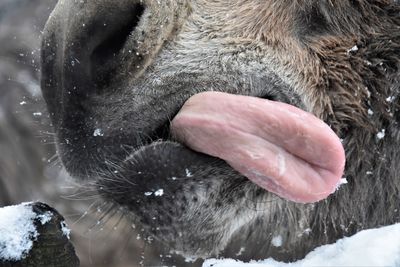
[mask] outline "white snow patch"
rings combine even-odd
[[[385,136],[385,129],[382,129],[381,131],[377,133],[377,138],[379,139],[383,139]]]
[[[154,192],[149,191],[144,193],[145,196],[150,196],[154,194],[154,196],[158,197],[164,195],[164,191],[163,189],[159,189]]]
[[[49,211],[48,211],[43,214],[38,215],[36,216],[40,221],[42,225],[44,225],[49,222],[52,218],[53,217],[53,213]]]
[[[303,232],[303,234],[307,234],[308,235],[312,232],[311,228],[306,228]]]
[[[339,181],[337,185],[336,186],[334,191],[336,191],[343,185],[347,184],[348,182],[346,177],[342,177]]]
[[[245,247],[241,247],[240,250],[234,255],[238,256],[242,255],[243,252],[245,252]]]
[[[0,260],[12,261],[16,261],[24,258],[33,246],[33,240],[36,240],[38,233],[34,224],[34,220],[36,215],[33,211],[31,206],[28,205],[31,203],[24,203],[19,205],[0,208]]]
[[[185,257],[185,262],[190,263],[192,263],[196,261],[198,259],[195,257]]]
[[[279,236],[274,236],[271,241],[271,244],[276,247],[278,247],[282,246],[283,242],[283,239],[281,235],[277,235]]]
[[[386,98],[386,101],[390,103],[394,101],[395,97],[394,96],[390,96]]]
[[[155,194],[153,195],[158,196],[162,196],[164,194],[164,190],[163,189],[159,189],[153,193]]]
[[[294,267],[317,266],[389,266],[393,267],[400,266],[400,223],[375,229],[364,230],[351,237],[344,238],[339,240],[334,244],[326,245],[317,248],[311,252],[302,260],[291,263],[285,263],[276,261],[270,258],[266,260],[258,261],[252,261],[249,263],[245,263],[231,259],[217,260],[219,259],[209,259],[203,263],[203,267]]]
[[[61,226],[61,230],[64,236],[65,236],[69,239],[70,239],[70,235],[71,231],[68,227],[65,221],[61,221],[60,224]]]
[[[358,46],[356,45],[354,46],[347,51],[348,53],[353,52],[355,52],[359,50]]]
[[[102,130],[103,129],[98,128],[94,130],[93,135],[93,136],[97,137],[98,136],[104,136],[104,134]]]
[[[189,169],[186,168],[185,170],[186,174],[186,177],[192,177],[193,176]]]

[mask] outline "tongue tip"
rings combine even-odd
[[[325,199],[337,191],[337,190],[341,184],[345,183],[342,178],[342,172],[335,174],[327,170],[320,170],[318,177],[315,177],[311,180],[306,181],[300,177],[294,177],[301,180],[301,182],[297,183],[290,182],[289,180],[281,180],[280,182],[276,179],[268,177],[254,171],[245,170],[235,167],[238,170],[253,182],[266,190],[275,194],[282,198],[298,203],[314,203]]]
[[[316,192],[312,192],[300,194],[296,196],[292,195],[293,196],[287,196],[286,198],[290,199],[292,201],[300,203],[313,203],[318,202],[327,198],[336,192],[342,184],[346,184],[347,182],[346,180],[342,178],[342,175],[338,176],[335,175],[335,177],[328,178],[328,179],[324,181],[326,182],[324,186],[323,190],[318,193]]]

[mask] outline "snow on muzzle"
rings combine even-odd
[[[303,203],[319,201],[334,192],[342,176],[345,164],[345,156],[343,147],[339,139],[329,126],[313,115],[289,104],[282,103],[249,96],[235,95],[219,92],[205,92],[193,96],[186,102],[171,124],[171,131],[175,138],[192,149],[224,160],[233,168],[261,187],[282,197],[293,201]]]

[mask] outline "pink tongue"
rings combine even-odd
[[[171,127],[173,135],[179,140],[194,150],[220,158],[224,160],[235,169],[263,188],[289,200],[302,203],[319,201],[335,191],[342,175],[345,163],[344,151],[339,139],[328,125],[311,114],[287,104],[253,97],[216,92],[204,92],[190,98],[172,122]]]

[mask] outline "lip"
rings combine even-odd
[[[196,152],[179,143],[171,141],[156,141],[142,146],[131,152],[129,156],[118,165],[113,165],[107,171],[114,179],[107,179],[107,176],[97,180],[99,193],[107,198],[109,198],[121,205],[129,207],[132,205],[136,207],[140,201],[152,199],[154,195],[150,198],[149,192],[154,192],[161,189],[164,191],[165,197],[173,199],[176,192],[184,187],[182,180],[189,184],[191,179],[193,183],[200,184],[206,183],[212,178],[206,175],[207,171],[217,166],[225,168],[229,168],[231,172],[236,172],[223,161],[217,158]],[[126,198],[127,191],[132,198]],[[114,193],[119,190],[120,197]],[[121,191],[122,187],[125,190]]]

